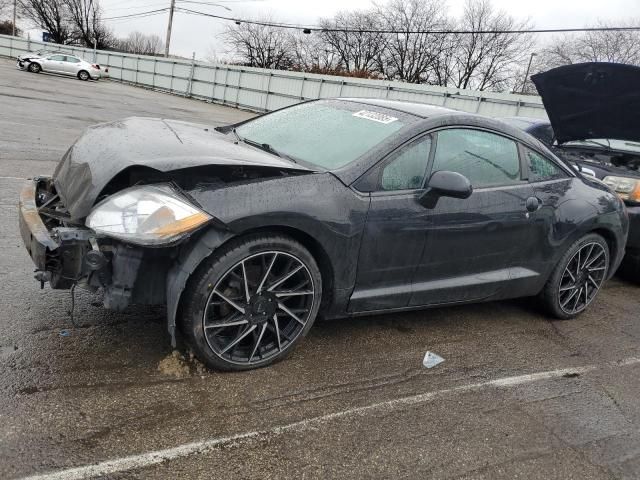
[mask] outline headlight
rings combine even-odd
[[[611,188],[624,200],[635,202],[640,202],[640,180],[628,177],[608,176],[603,179],[603,182]]]
[[[97,233],[134,243],[145,245],[158,245],[174,242],[213,218],[189,203],[178,195],[176,191],[168,185],[149,185],[128,188],[111,196],[96,206],[86,220],[86,225]]]

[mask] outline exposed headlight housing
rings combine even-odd
[[[611,188],[624,200],[632,202],[640,202],[640,179],[626,177],[610,176],[606,176],[602,181]]]
[[[211,216],[196,207],[183,198],[170,185],[162,184],[131,187],[121,191],[107,198],[96,206],[86,220],[86,225],[100,235],[112,237],[128,242],[142,245],[155,246],[172,243],[211,220]]]

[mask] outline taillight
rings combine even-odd
[[[97,69],[100,70],[100,66],[96,64],[92,64],[92,68],[93,67]]]

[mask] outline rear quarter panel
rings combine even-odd
[[[591,180],[575,177],[534,184],[536,194],[542,201],[542,206],[535,214],[534,223],[539,247],[535,253],[541,274],[541,280],[545,281],[562,256],[573,243],[586,234],[596,232],[605,237],[611,248],[611,264],[610,275],[615,272],[624,252],[628,231],[628,219],[621,201],[606,186]]]

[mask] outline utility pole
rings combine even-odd
[[[165,57],[169,57],[170,42],[171,38],[172,24],[174,14],[175,6],[175,0],[171,0],[171,3],[169,12],[169,16],[165,46]]]
[[[13,7],[13,15],[12,32],[12,36],[16,36],[16,30],[17,4],[17,0],[14,0]]]
[[[531,66],[533,59],[537,54],[533,51],[530,56],[530,57],[527,69],[525,75],[520,93],[523,94],[525,89],[526,85],[528,79]]]

